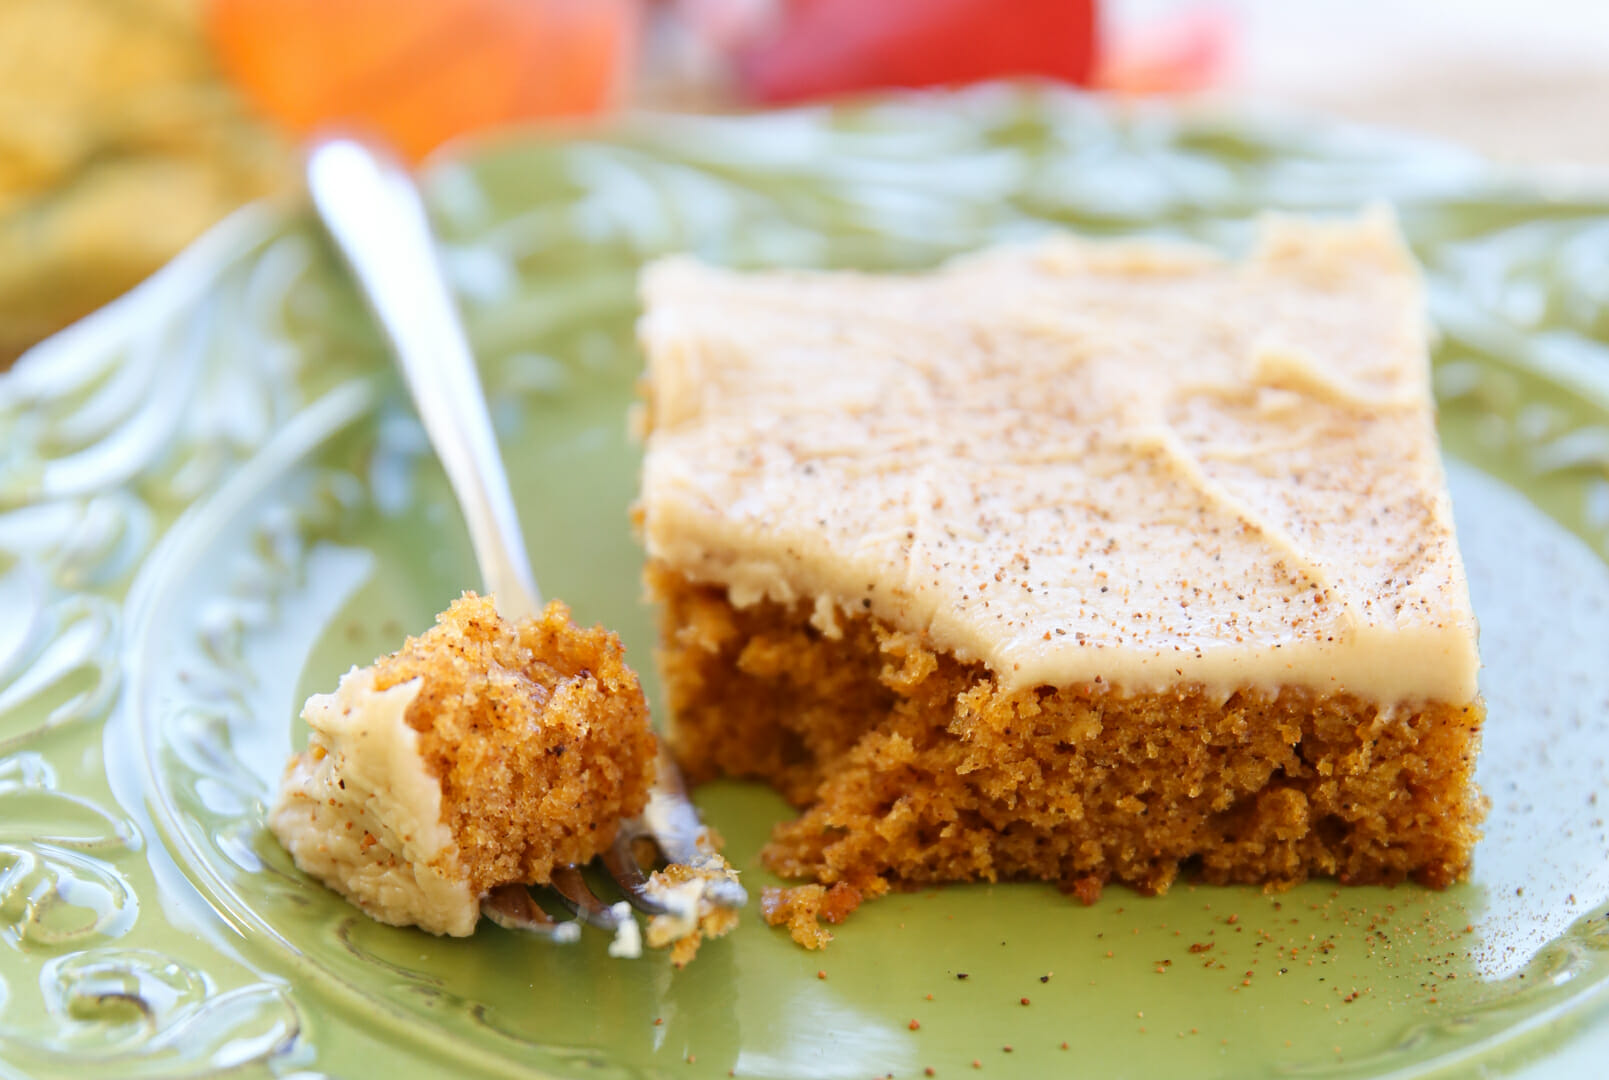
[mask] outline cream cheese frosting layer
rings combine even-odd
[[[473,932],[481,909],[460,862],[459,850],[449,827],[443,822],[440,781],[428,772],[419,753],[418,734],[406,721],[406,712],[424,683],[419,678],[377,691],[373,668],[353,669],[343,677],[334,693],[310,696],[301,714],[311,729],[308,749],[292,759],[269,817],[270,827],[300,869],[344,895],[378,921],[398,925],[415,925],[437,934],[465,936]]]
[[[1389,215],[1336,224],[1270,218],[1252,255],[1238,264],[1188,246],[1053,238],[1036,246],[980,252],[923,275],[784,272],[737,274],[678,257],[650,266],[643,279],[650,407],[641,503],[648,556],[696,580],[721,585],[739,607],[764,599],[814,604],[816,626],[831,635],[840,612],[868,612],[968,661],[983,661],[1008,688],[1095,682],[1136,693],[1192,682],[1221,692],[1295,685],[1383,701],[1471,701],[1477,694],[1476,634],[1436,441],[1421,280]]]

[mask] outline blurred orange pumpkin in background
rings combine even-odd
[[[631,0],[208,0],[207,29],[221,66],[258,108],[294,133],[303,134],[334,125],[379,132],[415,160],[457,134],[532,118],[577,115],[599,110],[616,100],[632,62],[638,30],[638,6]]]

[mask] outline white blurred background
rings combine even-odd
[[[1107,0],[1102,15],[1115,46],[1146,39],[1157,28],[1214,16],[1226,25],[1226,55],[1218,94],[1322,111],[1368,122],[1426,131],[1453,139],[1504,160],[1594,171],[1609,169],[1609,0]]]

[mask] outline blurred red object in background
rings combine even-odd
[[[940,86],[1011,76],[1040,76],[1082,85],[1089,84],[1097,61],[1096,0],[786,0],[769,34],[743,51],[738,66],[747,95],[761,101],[780,102],[884,88]]]
[[[529,118],[584,114],[612,103],[635,53],[639,6],[632,0],[208,0],[208,32],[224,70],[266,114],[299,135],[333,124],[377,130],[415,160],[457,134]]]
[[[1206,5],[1193,9],[1186,9],[1107,37],[1101,51],[1100,62],[1090,82],[1096,89],[1125,95],[1193,93],[1206,90],[1221,82],[1230,68],[1236,36],[1236,22],[1227,11],[1215,6]]]

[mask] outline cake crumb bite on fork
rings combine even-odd
[[[312,729],[308,749],[292,758],[269,818],[271,828],[302,869],[343,894],[377,920],[459,937],[474,931],[482,898],[502,886],[547,884],[556,868],[589,861],[611,843],[622,820],[642,812],[654,777],[657,742],[649,726],[647,703],[617,637],[606,629],[576,627],[563,603],[552,601],[538,617],[512,622],[500,617],[489,598],[466,593],[438,617],[436,625],[369,667],[350,670],[334,693],[312,696],[302,712]]]
[[[313,142],[305,161],[307,193],[387,341],[464,518],[488,598],[467,595],[439,618],[437,627],[361,673],[354,670],[333,695],[315,695],[308,705],[314,748],[291,762],[272,825],[299,865],[385,921],[416,924],[439,933],[468,934],[482,912],[500,925],[564,942],[577,940],[582,923],[613,932],[612,956],[638,956],[642,945],[633,909],[664,913],[649,896],[635,849],[640,841],[669,863],[706,866],[719,860],[673,762],[661,752],[648,723],[647,703],[615,634],[573,627],[562,604],[543,607],[472,351],[439,260],[429,216],[411,175],[385,146],[335,134]],[[703,887],[699,903],[734,910],[748,901],[735,872],[723,864]],[[612,904],[598,897],[580,868],[595,855],[623,897]],[[531,897],[527,886],[540,882],[577,920],[558,923]],[[339,834],[361,814],[374,821],[355,857]],[[374,796],[357,806],[347,796],[349,774]]]

